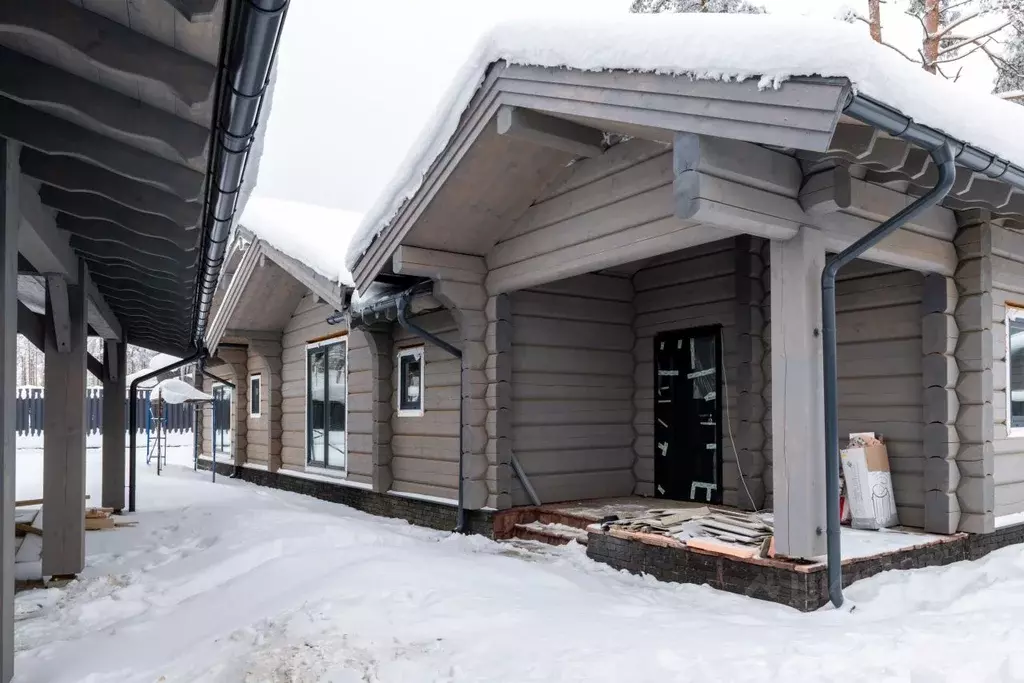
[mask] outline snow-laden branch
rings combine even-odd
[[[994,93],[997,97],[1008,100],[1024,100],[1024,90],[1011,90],[998,93]]]
[[[975,44],[970,50],[963,54],[957,54],[951,57],[944,59],[939,59],[932,62],[935,64],[943,64],[958,61],[963,59],[983,48],[987,45],[990,39]]]
[[[954,29],[973,19],[978,17],[985,13],[988,10],[977,10],[967,14],[934,33],[931,34],[927,37],[934,39],[940,39]]]
[[[958,41],[953,45],[940,49],[937,54],[937,57],[963,48],[969,44],[976,44],[983,39],[987,38],[1011,25],[1010,20],[973,36],[966,37]]]

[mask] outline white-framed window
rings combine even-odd
[[[1010,432],[1020,436],[1024,436],[1024,306],[1015,306],[1007,303],[1005,324],[1006,330],[1006,366],[1007,426]]]
[[[261,390],[262,374],[253,374],[249,376],[249,416],[257,418],[261,416]]]
[[[424,346],[417,346],[400,350],[397,355],[397,363],[399,371],[398,394],[398,416],[403,417],[423,416],[424,412],[425,389],[424,376]]]
[[[341,470],[346,469],[347,440],[347,336],[307,343],[306,387],[307,467]]]

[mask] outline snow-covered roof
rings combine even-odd
[[[764,15],[719,14],[639,15],[518,20],[497,26],[477,44],[395,176],[363,219],[349,246],[345,264],[351,271],[379,233],[391,223],[405,202],[416,193],[432,163],[440,156],[457,128],[460,117],[480,85],[490,64],[502,60],[515,65],[570,68],[589,71],[622,70],[684,75],[697,79],[738,80],[757,78],[763,88],[777,87],[788,78],[799,76],[846,77],[858,92],[900,111],[912,119],[1024,167],[1024,108],[927,73],[887,48],[872,41],[864,28],[837,21]]]
[[[151,400],[157,400],[162,399],[165,403],[174,404],[179,404],[188,401],[204,401],[213,400],[212,396],[203,392],[198,389],[179,379],[175,378],[170,378],[162,381],[154,388],[151,396]]]
[[[315,271],[333,281],[348,286],[353,286],[352,276],[345,266],[344,261],[349,242],[360,223],[361,213],[291,201],[254,196],[250,198],[239,223],[259,238],[283,253],[307,265]]]

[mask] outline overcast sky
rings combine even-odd
[[[291,3],[279,52],[278,75],[255,194],[359,211],[367,210],[400,163],[456,71],[481,33],[496,21],[510,17],[561,14],[580,16],[627,12],[630,0],[399,0],[361,2],[357,0],[306,0]],[[773,14],[833,16],[845,5],[866,12],[867,0],[761,0]],[[904,16],[896,0],[882,6],[886,38],[911,51],[918,36],[917,20]],[[965,78],[979,87],[989,87],[993,76],[984,58],[965,69]]]

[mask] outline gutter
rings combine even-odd
[[[864,96],[852,96],[844,109],[844,114],[928,151],[938,170],[938,181],[933,188],[844,250],[829,259],[821,275],[822,299],[822,327],[825,440],[827,573],[829,599],[836,609],[843,605],[839,502],[839,458],[835,284],[839,270],[899,228],[912,218],[943,200],[953,186],[957,163],[971,170],[1024,189],[1024,172],[1018,167],[976,148],[951,138],[936,130],[919,124],[898,112]]]
[[[934,150],[946,144],[950,145],[954,153],[953,158],[956,164],[994,179],[1004,182],[1013,187],[1024,190],[1024,169],[983,150],[950,137],[938,130],[917,123],[899,112],[864,95],[856,95],[851,97],[844,109],[843,113],[852,118],[882,130],[892,136],[911,143],[928,151]]]
[[[204,243],[197,286],[193,338],[196,347],[201,348],[213,297],[225,257],[231,228],[235,218],[249,152],[255,140],[263,98],[267,89],[289,0],[243,0],[232,22],[225,21],[225,34],[230,23],[233,29],[229,44],[222,38],[222,54],[228,53],[218,81],[217,101],[213,118],[215,126],[208,175],[208,189],[205,202]]]
[[[134,512],[136,508],[136,492],[137,470],[136,453],[138,418],[137,393],[139,384],[167,372],[172,371],[206,357],[206,350],[201,347],[194,351],[187,357],[134,379],[130,384],[129,393],[129,483],[128,506],[129,512]]]

